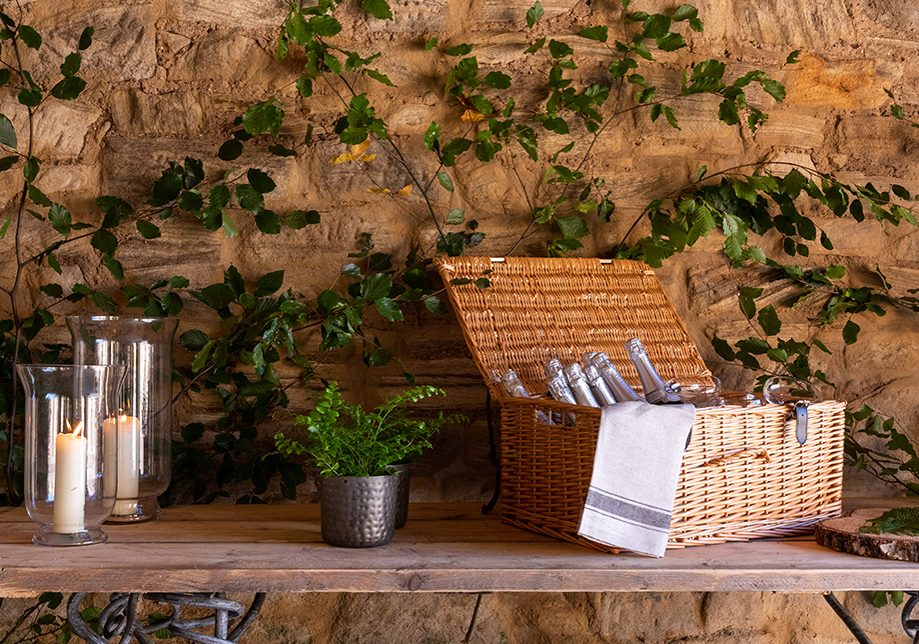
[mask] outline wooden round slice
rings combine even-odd
[[[815,532],[816,543],[841,552],[869,557],[904,561],[919,562],[919,536],[904,536],[886,533],[878,534],[863,533],[859,531],[867,522],[878,517],[890,508],[866,508],[852,511],[848,516],[825,520],[817,524]]]

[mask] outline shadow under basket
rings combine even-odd
[[[549,358],[559,358],[564,363],[579,361],[586,351],[604,351],[633,388],[640,391],[640,380],[623,346],[630,337],[640,338],[663,379],[710,373],[651,269],[639,262],[625,260],[462,257],[435,260],[476,363],[500,409],[501,517],[505,523],[607,552],[618,550],[579,537],[577,526],[590,481],[601,413],[597,408],[569,405],[544,398],[513,398],[506,395],[497,377],[513,368],[529,391],[539,396],[545,392],[543,365]],[[678,482],[668,546],[672,548],[808,533],[819,520],[840,515],[841,501],[845,402],[823,401],[808,406],[808,438],[803,446],[796,439],[791,405],[727,406],[698,409]],[[488,277],[492,285],[483,289],[462,281]]]

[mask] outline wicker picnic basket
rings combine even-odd
[[[616,551],[577,536],[577,525],[590,480],[601,410],[568,405],[545,398],[510,398],[497,378],[509,369],[515,370],[529,391],[544,395],[544,363],[554,356],[566,363],[579,360],[586,350],[605,351],[631,386],[640,392],[640,382],[623,345],[631,336],[640,338],[663,378],[710,373],[652,270],[642,263],[627,260],[462,257],[435,259],[470,350],[492,396],[500,402],[501,509],[503,522],[605,551]],[[668,548],[807,533],[817,521],[840,514],[843,458],[844,402],[826,401],[809,406],[808,437],[804,446],[796,441],[794,422],[789,420],[790,406],[772,404],[744,407],[736,405],[698,409],[691,443],[685,454],[676,495]],[[491,282],[486,289],[469,282],[483,277]]]

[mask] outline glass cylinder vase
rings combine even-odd
[[[16,369],[25,391],[25,492],[27,513],[41,528],[32,541],[40,545],[82,545],[105,542],[107,538],[100,526],[113,510],[115,500],[113,481],[116,474],[117,445],[106,442],[106,436],[114,425],[124,368],[118,366],[18,365]]]
[[[96,365],[122,365],[126,372],[118,409],[117,437],[118,443],[118,476],[112,484],[117,488],[115,505],[109,521],[126,523],[155,519],[161,510],[156,498],[168,489],[171,473],[172,397],[172,356],[173,340],[178,324],[178,318],[131,318],[103,316],[71,316],[66,319],[72,336],[75,364]]]

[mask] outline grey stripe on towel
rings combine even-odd
[[[666,509],[639,504],[596,488],[590,487],[588,493],[585,504],[589,509],[602,512],[619,519],[666,531],[669,531],[671,520],[671,513]]]

